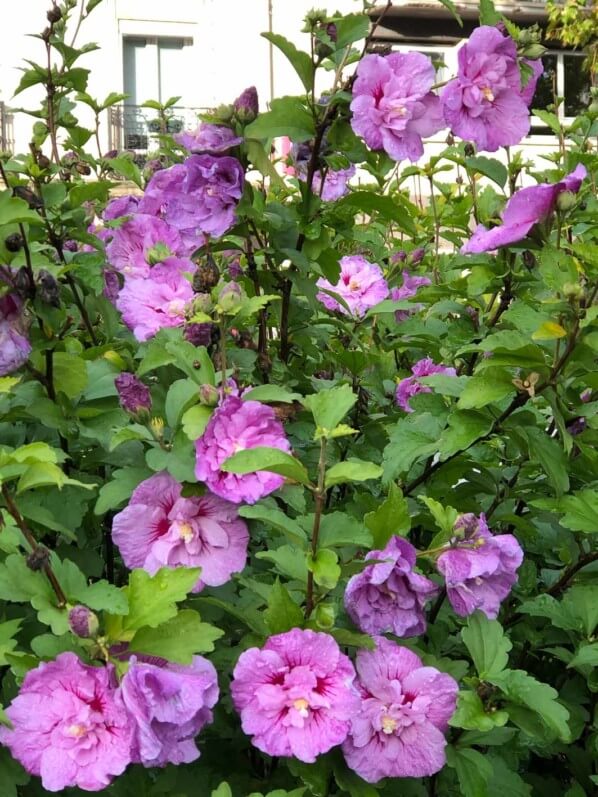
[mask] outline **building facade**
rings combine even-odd
[[[142,107],[146,100],[166,101],[172,97],[180,97],[172,113],[171,132],[196,125],[198,111],[233,100],[248,84],[257,86],[262,109],[273,96],[302,92],[301,84],[285,57],[259,34],[269,30],[282,34],[304,49],[309,49],[308,35],[300,32],[303,18],[315,0],[121,0],[103,0],[81,27],[79,42],[96,41],[100,49],[85,56],[80,63],[90,70],[88,93],[101,100],[113,91],[130,95],[122,104],[103,115],[100,131],[101,152],[122,148],[147,152],[159,128],[154,110]],[[430,55],[437,65],[439,81],[448,78],[456,68],[458,46],[477,24],[480,4],[475,0],[457,0],[455,4],[465,23],[461,29],[439,0],[396,0],[376,29],[374,45],[400,50],[417,49]],[[24,59],[43,60],[43,42],[27,35],[44,29],[49,0],[26,0],[11,5],[10,23],[0,28],[0,147],[16,151],[26,151],[34,119],[14,109],[18,106],[34,107],[41,98],[34,87],[13,98]],[[533,107],[545,107],[552,102],[554,90],[565,99],[558,113],[565,123],[588,103],[590,81],[581,68],[582,54],[551,48],[544,58],[545,72],[539,84]],[[544,1],[498,0],[497,8],[519,24],[547,23]],[[532,159],[554,149],[556,139],[537,119],[531,133],[521,146]],[[335,0],[329,8],[344,13],[361,11],[361,0]],[[444,145],[446,133],[442,133],[427,146],[430,153]],[[373,21],[378,19],[386,3],[370,11]],[[91,122],[82,109],[82,123]]]

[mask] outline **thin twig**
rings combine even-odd
[[[314,521],[312,529],[311,542],[312,565],[317,555],[319,535],[322,514],[324,509],[326,495],[325,484],[326,452],[326,438],[322,437],[320,441],[320,453],[318,469],[318,483],[315,492],[315,508]],[[314,586],[313,569],[308,570],[305,611],[305,619],[309,619],[314,607]]]

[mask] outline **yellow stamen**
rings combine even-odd
[[[393,718],[388,715],[382,716],[382,730],[384,734],[389,735],[393,733],[397,727],[397,721]]]
[[[77,738],[83,736],[86,732],[86,726],[79,724],[72,724],[67,730],[69,735]]]
[[[193,528],[188,522],[184,522],[179,525],[179,536],[186,542],[190,542],[193,537]]]
[[[307,718],[309,713],[309,704],[307,700],[303,698],[294,700],[293,706],[297,711],[302,718]]]
[[[493,93],[491,89],[488,87],[486,87],[482,89],[482,93],[486,99],[490,102],[493,102],[495,98]]]

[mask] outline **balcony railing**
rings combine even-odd
[[[7,108],[4,102],[0,101],[0,152],[12,152],[14,145],[13,115]]]
[[[144,154],[158,146],[158,138],[160,134],[167,133],[173,134],[181,132],[186,129],[195,129],[199,121],[199,114],[208,110],[204,108],[173,107],[168,110],[168,118],[166,123],[159,119],[156,111],[140,106],[125,104],[126,105],[109,108],[109,149],[114,150],[132,150],[140,154]]]

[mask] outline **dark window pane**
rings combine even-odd
[[[590,94],[590,81],[588,73],[583,67],[584,56],[568,54],[563,56],[564,64],[565,102],[564,101],[565,116],[570,117],[576,116],[585,110],[589,104]]]
[[[554,102],[554,92],[556,84],[557,55],[548,54],[542,58],[544,70],[537,83],[536,90],[530,108],[545,109]]]

